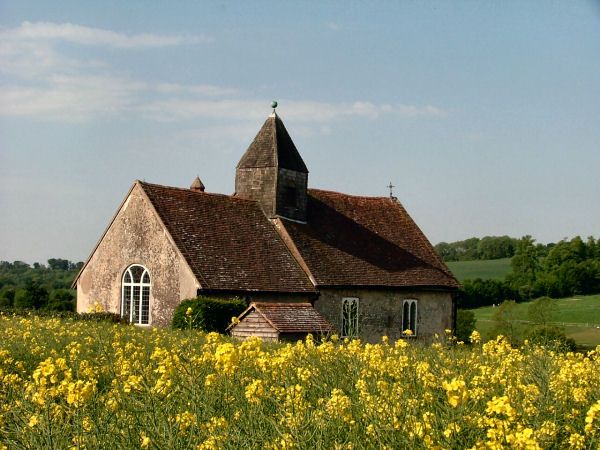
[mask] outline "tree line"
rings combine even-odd
[[[450,243],[444,242],[438,243],[435,247],[438,252],[444,261],[488,260],[493,259],[510,258],[514,256],[519,239],[505,236],[486,236],[480,239],[476,237]],[[541,255],[546,255],[555,244],[554,243],[544,244],[538,243],[536,246],[537,252]]]
[[[531,236],[525,236],[516,240],[514,253],[511,259],[511,271],[504,280],[476,279],[463,281],[459,296],[459,308],[468,309],[500,303],[505,300],[524,301],[544,296],[559,298],[568,296],[600,293],[600,239],[589,238],[585,241],[578,236],[570,240],[563,240],[542,250]]]
[[[46,265],[36,262],[32,266],[22,261],[0,261],[0,308],[48,309],[58,311],[74,311],[76,307],[75,294],[70,287],[76,275],[82,266],[83,262],[74,263],[66,259],[50,258]]]

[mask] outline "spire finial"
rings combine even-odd
[[[190,190],[197,192],[204,192],[205,188],[198,175],[190,187]]]
[[[275,110],[278,105],[278,102],[274,100],[271,102],[271,106],[273,109],[273,114],[275,114]]]
[[[393,198],[393,193],[392,189],[396,186],[392,185],[392,184],[391,180],[388,186],[387,186],[390,190],[390,198]]]

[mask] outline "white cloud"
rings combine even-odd
[[[184,85],[169,83],[160,83],[156,85],[156,91],[166,94],[173,94],[190,93],[203,96],[223,96],[237,94],[239,90],[232,88],[227,88],[205,84],[197,85]]]
[[[202,35],[180,34],[165,35],[146,33],[130,35],[102,29],[82,26],[69,23],[59,24],[48,22],[39,22],[33,23],[25,21],[21,26],[6,33],[7,38],[24,41],[37,41],[60,40],[83,45],[96,45],[127,49],[152,48],[209,42],[211,38]]]
[[[165,84],[153,85],[107,75],[87,75],[73,76],[55,75],[50,78],[46,87],[5,86],[0,93],[0,114],[16,116],[29,116],[42,119],[77,122],[85,121],[100,116],[122,116],[129,113],[140,114],[148,120],[167,122],[201,118],[233,120],[237,121],[260,120],[265,117],[267,101],[248,99],[206,98],[227,96],[237,90],[206,85],[192,86]],[[326,123],[352,117],[374,120],[383,115],[396,115],[400,117],[443,116],[448,114],[444,111],[432,106],[419,107],[408,105],[377,104],[370,102],[336,103],[290,100],[284,100],[280,103],[285,105],[285,118],[304,123]]]
[[[344,27],[342,25],[332,22],[327,23],[327,25],[328,28],[333,31],[339,31],[343,30]]]
[[[172,98],[165,100],[158,100],[139,105],[138,109],[147,119],[162,121],[184,120],[203,117],[242,120],[263,118],[265,114],[266,104],[265,100],[214,100],[179,98]],[[386,104],[378,105],[371,102],[335,103],[289,100],[284,99],[280,103],[285,105],[285,117],[300,122],[328,122],[349,117],[360,117],[373,120],[383,115],[397,115],[401,117],[436,116],[443,116],[448,114],[444,111],[433,106],[418,107],[410,105],[394,105]]]
[[[144,87],[144,83],[137,83],[105,75],[101,76],[76,76],[55,75],[49,78],[48,85],[42,87],[10,86],[4,86],[0,93],[0,114],[72,122],[82,122],[101,115],[113,115],[123,112],[135,105],[135,93]]]
[[[189,85],[173,83],[155,83],[139,82],[125,74],[116,74],[105,61],[77,59],[63,55],[57,43],[63,41],[85,45],[101,45],[119,48],[137,48],[160,47],[205,41],[204,37],[184,34],[176,35],[141,34],[128,35],[112,31],[71,24],[37,23],[24,22],[20,27],[3,32],[0,41],[1,71],[13,78],[0,88],[0,115],[72,122],[88,121],[98,117],[124,117],[128,114],[136,114],[153,121],[177,121],[200,118],[233,120],[238,122],[262,120],[267,109],[267,101],[249,98],[235,88],[205,84]],[[383,115],[396,115],[400,117],[443,116],[445,112],[433,106],[377,104],[367,101],[331,103],[306,100],[283,100],[286,118],[309,124],[324,124],[350,117],[358,117],[373,120]]]

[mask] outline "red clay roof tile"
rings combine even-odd
[[[332,333],[336,331],[329,322],[317,311],[313,307],[310,303],[283,303],[253,302],[245,312],[240,315],[240,320],[243,320],[243,316],[254,308],[280,333]]]
[[[314,278],[317,286],[362,286],[403,287],[420,286],[450,288],[457,288],[459,284],[433,247],[398,201],[387,197],[362,197],[321,190],[309,189],[308,206],[308,219],[306,224],[285,220],[281,220],[284,226]]]
[[[247,291],[311,293],[315,291],[311,282],[292,256],[274,228],[265,216],[257,202],[219,194],[212,194],[184,189],[139,182],[192,270],[204,289]]]

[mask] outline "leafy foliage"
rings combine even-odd
[[[516,252],[519,240],[505,235],[503,236],[487,236],[480,239],[475,237],[460,241],[449,243],[444,242],[438,243],[435,247],[442,258],[447,261],[490,260],[513,257]],[[546,245],[542,244],[536,244],[535,248],[540,255],[545,256],[548,252],[555,244],[551,243]]]
[[[76,309],[76,299],[74,294],[70,290],[64,289],[57,289],[51,294],[46,308],[50,310],[57,311],[70,311],[74,312]]]
[[[532,249],[533,242],[524,244],[522,256],[515,254],[515,258],[519,257],[514,266],[513,272],[507,279],[513,287],[521,292],[523,297],[532,298],[542,296],[548,296],[556,298],[582,294],[591,294],[600,292],[600,255],[598,251],[599,243],[591,236],[586,243],[578,236],[569,241],[565,240],[558,242],[543,260]]]
[[[495,310],[492,316],[493,326],[490,332],[490,338],[494,338],[499,335],[505,336],[513,346],[519,344],[522,338],[524,326],[519,321],[519,313],[516,307],[516,302],[512,300],[507,300],[500,304]]]
[[[506,236],[487,236],[481,239],[475,237],[460,241],[450,243],[442,242],[435,246],[436,250],[445,261],[456,261],[477,260],[496,259],[512,257],[515,249],[516,239]]]
[[[16,292],[14,300],[14,307],[21,308],[38,309],[47,305],[49,297],[48,292],[44,286],[40,286],[38,282],[31,280],[29,280],[24,288]]]
[[[59,308],[59,310],[72,310],[65,291],[70,291],[72,299],[75,293],[69,289],[83,262],[75,263],[68,260],[56,258],[50,258],[47,266],[36,262],[31,268],[27,263],[20,261],[9,262],[0,260],[0,307],[9,307],[13,306],[29,308]],[[58,289],[59,293],[53,295]]]
[[[473,280],[465,280],[459,293],[458,304],[459,308],[467,309],[498,304],[506,300],[520,300],[519,294],[507,282],[493,279],[485,279],[478,278]]]
[[[199,329],[208,332],[215,332],[224,333],[231,322],[231,318],[237,316],[246,309],[248,303],[237,298],[229,300],[210,298],[203,296],[199,296],[195,298],[182,301],[175,310],[172,322],[172,328],[177,329]]]
[[[571,351],[575,351],[576,347],[576,343],[573,339],[566,336],[564,329],[554,326],[545,325],[543,326],[533,327],[527,332],[526,337],[531,343],[546,346],[554,346],[558,345],[562,350]]]
[[[60,311],[45,309],[35,310],[10,307],[0,307],[0,315],[45,318],[49,318],[66,319],[76,321],[106,322],[122,324],[131,324],[126,318],[121,317],[118,313],[102,312],[79,313],[72,311]]]
[[[544,326],[548,324],[554,320],[557,312],[557,300],[544,296],[537,299],[530,303],[528,309],[528,320],[532,323]]]
[[[547,255],[531,236],[525,236],[517,241],[514,255],[511,260],[511,271],[503,281],[478,279],[464,281],[459,297],[459,308],[473,308],[500,303],[505,300],[523,301],[544,296],[559,298],[575,295],[600,293],[600,240],[589,237],[586,243],[578,236],[569,241],[565,240],[547,247]]]
[[[458,341],[468,342],[470,336],[475,329],[476,323],[475,315],[472,311],[460,309],[457,310],[456,325],[456,329],[455,333]]]

